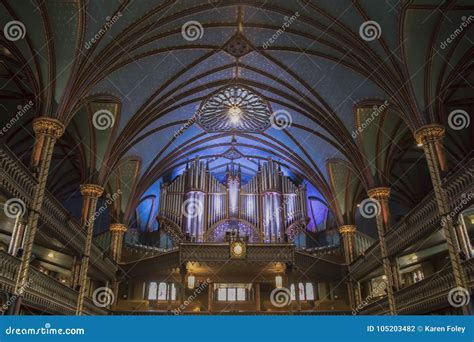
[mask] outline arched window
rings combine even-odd
[[[157,283],[155,282],[150,282],[149,285],[148,290],[148,294],[147,299],[150,300],[156,300],[157,298]]]
[[[311,283],[306,283],[306,300],[314,300],[314,291],[313,284]]]
[[[237,301],[245,301],[246,299],[246,293],[245,288],[237,288]]]
[[[167,298],[167,284],[163,282],[161,282],[160,284],[159,282],[158,293],[158,300],[166,300]]]
[[[176,300],[176,288],[174,283],[172,283],[171,286],[171,300]]]
[[[303,301],[308,300],[314,300],[315,296],[314,295],[314,288],[312,283],[300,283],[302,282],[298,283],[298,288],[299,300]],[[291,284],[290,286],[291,298],[292,301],[296,300],[295,284]]]
[[[301,300],[305,300],[305,291],[304,284],[302,283],[298,283],[299,293],[299,299]]]
[[[217,301],[229,301],[231,302],[236,301],[245,301],[249,298],[250,284],[219,284],[219,287],[217,289]]]

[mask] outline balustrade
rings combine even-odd
[[[24,289],[24,297],[23,304],[32,306],[44,313],[70,315],[74,314],[75,310],[78,293],[69,287],[64,285],[55,279],[43,273],[32,267],[29,274],[28,280]],[[15,280],[20,264],[20,260],[0,250],[0,281],[3,291],[12,292]],[[86,314],[103,315],[107,313],[107,310],[94,306],[91,300],[87,300],[90,305],[86,305]]]
[[[441,228],[441,218],[433,192],[431,192],[399,222],[390,228],[386,235],[388,255],[396,255],[408,247],[436,230]],[[444,186],[449,197],[451,209],[458,211],[462,205],[462,202],[468,194],[474,192],[474,161],[472,158],[462,167],[444,181]],[[380,265],[381,254],[380,253],[379,242],[377,239],[368,249],[351,264],[351,272],[354,278],[359,279]]]
[[[46,191],[45,196],[40,215],[40,219],[44,224],[44,230],[52,235],[78,255],[82,255],[85,242],[85,233],[82,229],[78,221],[72,217],[69,213],[52,194]],[[28,170],[16,156],[3,145],[0,149],[0,168],[4,171],[0,175],[0,186],[2,187],[14,197],[20,198],[28,207],[31,202],[31,198],[34,186],[38,183]],[[94,267],[108,279],[113,279],[116,269],[115,263],[107,257],[104,257],[104,253],[97,245],[93,244],[91,251],[91,259],[94,260]]]

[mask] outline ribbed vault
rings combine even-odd
[[[49,188],[68,205],[78,196],[79,183],[101,183],[111,194],[119,188],[123,191],[120,202],[111,210],[113,219],[151,223],[149,212],[143,209],[156,210],[157,189],[163,181],[168,181],[196,156],[209,161],[211,171],[219,177],[230,163],[239,163],[246,178],[255,173],[259,162],[271,157],[281,164],[285,173],[311,186],[310,195],[326,206],[340,224],[354,221],[355,206],[372,186],[394,185],[393,197],[396,201],[414,203],[426,193],[428,178],[420,182],[416,174],[426,175],[421,152],[413,140],[413,131],[427,123],[447,124],[449,112],[455,109],[473,110],[473,31],[471,26],[445,48],[439,46],[458,26],[462,16],[470,17],[473,7],[468,1],[448,1],[442,5],[435,1],[409,1],[393,4],[383,1],[262,1],[258,0],[188,1],[64,1],[0,1],[1,22],[17,20],[27,23],[25,38],[14,42],[1,37],[0,66],[2,111],[1,124],[5,125],[21,106],[32,100],[34,104],[2,138],[27,165],[33,137],[31,122],[35,116],[50,116],[66,124],[67,132],[55,148]],[[221,89],[237,84],[252,90],[267,103],[273,114],[283,114],[287,124],[282,127],[271,125],[259,130],[206,130],[194,119],[204,101]],[[462,131],[448,130],[448,160],[455,163],[472,150],[472,127]],[[380,38],[373,40],[362,39],[359,29],[369,19],[380,25]],[[185,26],[196,22],[197,36],[186,36]],[[105,129],[98,127],[96,112],[106,114]],[[371,117],[370,124],[360,131],[360,127]]]

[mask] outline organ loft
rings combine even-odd
[[[168,234],[175,243],[188,241],[193,242],[226,242],[232,239],[241,239],[246,242],[255,243],[292,243],[298,234],[304,232],[307,222],[306,190],[305,185],[295,185],[290,178],[284,175],[280,166],[270,158],[263,165],[258,164],[257,174],[246,183],[242,185],[241,167],[232,163],[226,170],[223,183],[215,178],[209,170],[209,164],[196,158],[192,163],[187,163],[183,174],[175,178],[171,183],[161,185],[159,212],[157,218],[163,233]]]

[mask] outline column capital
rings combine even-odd
[[[93,197],[97,198],[101,196],[103,194],[104,188],[98,185],[94,184],[81,184],[80,187],[80,191],[83,196]]]
[[[33,120],[33,129],[36,134],[44,134],[49,135],[57,139],[59,139],[63,134],[65,129],[63,124],[59,121],[55,119],[47,117],[39,117]]]
[[[416,141],[418,145],[421,145],[427,142],[439,140],[445,136],[445,129],[442,125],[436,124],[431,124],[423,126],[422,127],[415,131],[414,136]]]
[[[369,198],[379,200],[384,200],[389,198],[390,196],[390,188],[388,187],[378,187],[370,189],[367,191]]]
[[[356,226],[354,225],[343,225],[338,228],[338,232],[343,235],[347,234],[347,235],[351,234],[355,234],[356,230]]]
[[[128,229],[126,225],[118,223],[114,223],[110,225],[109,230],[112,233],[125,233]]]

